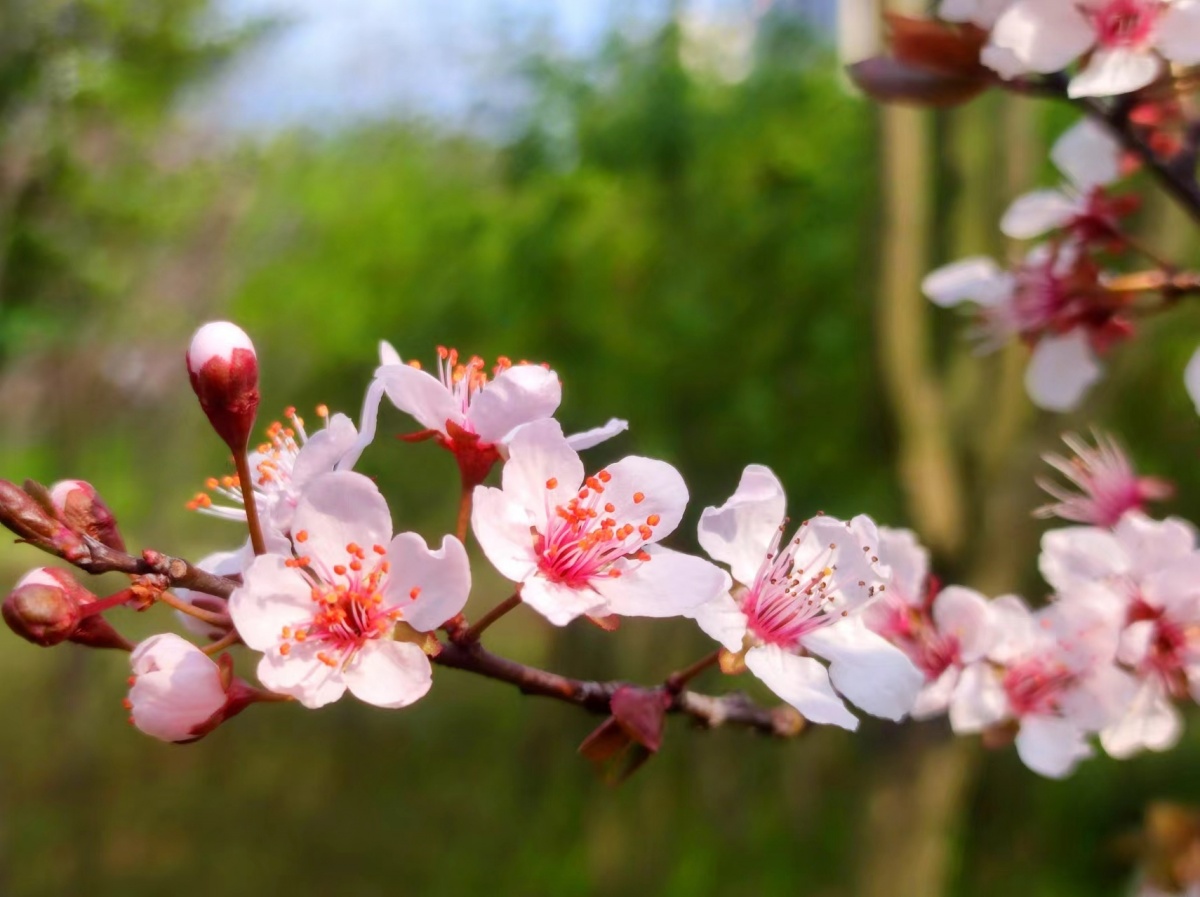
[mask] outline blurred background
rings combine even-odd
[[[568,0],[0,0],[0,477],[91,480],[116,510],[128,542],[194,558],[242,540],[236,526],[186,512],[185,502],[229,462],[189,393],[181,355],[199,322],[229,316],[253,334],[263,370],[263,426],[290,405],[357,412],[383,337],[406,357],[432,363],[436,346],[550,362],[565,383],[561,417],[569,432],[621,415],[631,431],[591,454],[596,464],[633,452],[671,460],[690,482],[694,503],[673,544],[691,550],[700,509],[729,496],[745,463],[768,463],[786,483],[793,515],[871,513],[879,522],[918,527],[945,578],[1040,601],[1033,476],[1062,431],[1098,423],[1119,433],[1145,471],[1177,481],[1171,512],[1200,520],[1200,426],[1179,381],[1200,321],[1182,308],[1113,357],[1108,377],[1076,418],[1036,416],[1021,393],[1022,348],[984,357],[971,352],[958,316],[927,307],[917,283],[932,266],[967,253],[1007,254],[995,221],[1013,195],[1052,179],[1044,149],[1069,120],[1062,111],[990,94],[952,113],[878,109],[850,91],[836,49],[871,50],[876,11],[822,0]],[[431,697],[400,713],[344,702],[326,709],[256,708],[193,746],[165,746],[130,729],[120,704],[128,671],[123,658],[66,647],[46,652],[6,634],[0,653],[0,895],[461,895],[1027,895],[1127,895],[1144,848],[1143,819],[1163,802],[1200,803],[1200,726],[1171,754],[1089,762],[1065,783],[1039,779],[1008,750],[987,752],[938,723],[900,726],[866,719],[857,735],[830,729],[778,744],[738,731],[692,732],[674,719],[661,754],[617,791],[604,786],[574,749],[599,720],[451,670],[439,671]],[[685,622],[630,621],[614,636],[585,625],[557,631],[519,609],[488,633],[496,651],[584,677],[657,680],[710,648]],[[415,425],[391,409],[362,465],[392,498],[396,525],[434,537],[453,527],[458,476],[447,452],[390,439]],[[1153,195],[1140,214],[1144,240],[1181,261],[1195,262],[1195,232]],[[9,583],[43,558],[2,540],[0,572]],[[471,608],[477,614],[508,593],[480,562]],[[134,636],[174,625],[158,608],[127,623]],[[707,673],[698,688],[749,687]]]

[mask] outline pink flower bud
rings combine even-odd
[[[33,643],[46,647],[58,644],[68,639],[77,629],[81,619],[80,603],[69,584],[62,583],[59,573],[52,568],[38,568],[25,575],[5,600],[0,608],[5,621],[16,634]]]
[[[91,647],[129,650],[131,646],[103,617],[87,608],[98,599],[83,587],[65,570],[43,567],[31,571],[22,578],[0,607],[4,620],[16,634],[35,644],[48,647],[69,641]]]
[[[124,551],[125,547],[114,516],[92,485],[83,480],[62,480],[51,486],[48,492],[52,503],[61,521],[74,532],[88,535],[106,546],[118,551]]]
[[[72,562],[88,556],[88,550],[78,535],[60,521],[54,518],[47,509],[26,490],[31,488],[43,492],[44,488],[29,482],[25,490],[6,480],[0,480],[0,523],[26,541]]]
[[[238,680],[229,678],[221,666],[193,644],[174,634],[166,633],[150,637],[138,645],[130,657],[134,676],[126,704],[134,725],[147,734],[164,741],[181,743],[198,740],[253,701],[253,690]]]
[[[259,399],[257,358],[252,342],[242,329],[229,322],[211,322],[199,328],[193,337],[186,359],[191,384],[212,426],[235,454],[244,453],[255,420]]]

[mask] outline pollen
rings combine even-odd
[[[305,530],[299,530],[295,535],[295,541],[301,543],[308,541],[309,536],[308,532]]]
[[[420,586],[415,586],[410,590],[409,595],[410,599],[415,600],[420,596],[422,590]]]
[[[633,496],[633,500],[635,504],[639,504],[644,501],[645,497],[644,493],[640,492],[635,492]]]
[[[557,479],[552,477],[546,481],[546,489],[554,489],[557,487],[558,483]]]

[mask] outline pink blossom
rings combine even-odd
[[[1038,509],[1034,516],[1045,517],[1057,516],[1063,519],[1105,527],[1114,526],[1128,510],[1142,510],[1148,502],[1168,498],[1174,493],[1171,484],[1158,478],[1138,476],[1120,445],[1111,436],[1097,433],[1094,437],[1096,444],[1094,448],[1072,433],[1062,438],[1074,454],[1070,459],[1056,454],[1043,454],[1043,460],[1064,475],[1074,489],[1039,477],[1038,485],[1057,500]]]
[[[150,637],[138,645],[130,656],[133,678],[127,702],[133,724],[147,734],[167,742],[188,742],[203,736],[224,719],[231,700],[220,667],[202,651],[177,635],[165,633]]]
[[[447,535],[438,551],[430,551],[421,537],[409,532],[392,537],[389,509],[372,480],[355,473],[335,470],[309,481],[294,512],[288,552],[262,554],[244,571],[244,584],[231,595],[228,608],[237,630],[248,647],[265,653],[258,666],[258,679],[271,691],[293,696],[307,707],[316,708],[340,698],[347,688],[364,702],[391,708],[406,706],[423,696],[431,686],[431,668],[419,634],[432,631],[463,609],[470,587],[470,571],[465,551],[459,540]]]
[[[381,364],[375,376],[394,406],[414,417],[425,430],[406,438],[433,438],[455,454],[466,487],[480,485],[493,465],[507,456],[507,446],[515,431],[524,424],[552,418],[561,400],[561,384],[557,375],[546,366],[500,358],[489,375],[484,361],[476,355],[462,362],[457,350],[440,347],[436,377],[422,370],[418,362],[402,363],[396,350],[386,343],[381,344]],[[627,429],[627,423],[615,418],[602,427],[571,437],[571,445],[578,450],[593,446]]]
[[[998,18],[991,33],[991,45],[1009,51],[1026,71],[1045,73],[1060,71],[1085,54],[1089,60],[1071,80],[1067,91],[1070,97],[1104,96],[1128,93],[1148,86],[1164,72],[1163,59],[1187,65],[1200,62],[1200,2],[1188,0],[1017,0]]]
[[[556,625],[564,625],[580,615],[669,617],[684,614],[728,587],[725,573],[705,560],[661,547],[657,543],[677,527],[689,497],[679,472],[663,461],[629,456],[589,477],[555,420],[543,420],[520,427],[509,443],[510,457],[503,470],[502,488],[476,487],[471,523],[482,550],[500,573],[520,585],[521,600]]]
[[[745,469],[735,494],[722,506],[705,508],[699,528],[700,543],[713,559],[728,564],[738,585],[732,592],[726,591],[692,614],[701,628],[731,652],[744,654],[746,666],[778,695],[812,721],[856,729],[859,720],[844,706],[843,695],[870,714],[898,720],[908,713],[925,678],[902,652],[866,627],[861,614],[881,591],[885,572],[876,566],[879,535],[869,518],[858,516],[848,523],[821,515],[801,524],[791,541],[783,543],[786,498],[781,484],[769,468],[753,464]],[[828,669],[814,655],[828,659]]]

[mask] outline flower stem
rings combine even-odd
[[[473,490],[464,484],[460,498],[456,529],[457,538],[465,545],[471,515]]]
[[[240,642],[240,637],[236,630],[231,629],[228,633],[220,639],[208,645],[201,648],[204,653],[210,656],[217,654],[229,647]]]
[[[253,551],[256,556],[265,554],[265,544],[257,507],[247,453],[244,450],[235,454],[235,463],[247,518],[247,523]]]
[[[158,600],[176,610],[212,625],[224,628],[231,626],[231,621],[228,615],[206,611],[176,597],[169,592],[163,592],[158,596]]]
[[[459,643],[468,644],[477,642],[484,631],[494,623],[521,603],[519,590],[497,605],[474,624],[468,627],[457,639]]]
[[[664,686],[668,693],[673,695],[681,692],[688,682],[702,672],[710,667],[717,665],[720,655],[719,649],[703,657],[687,667],[669,675],[665,681]]]

